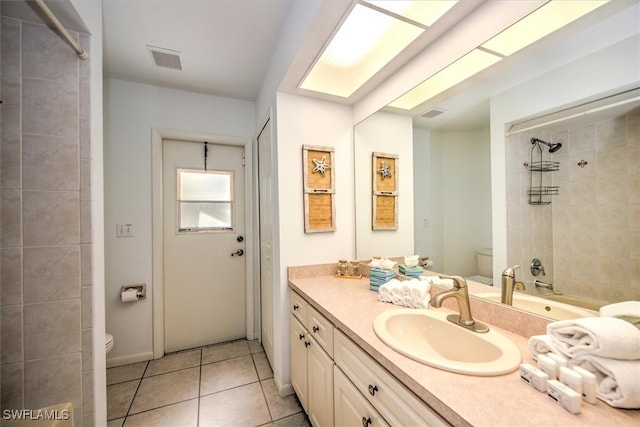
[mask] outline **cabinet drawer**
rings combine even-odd
[[[333,341],[334,337],[334,325],[329,321],[313,307],[309,306],[308,308],[307,327],[308,331],[316,340],[327,353],[331,357],[333,357],[334,345]]]
[[[291,313],[301,322],[303,326],[307,327],[307,313],[309,305],[302,297],[292,290],[290,293],[290,299]]]
[[[448,424],[434,411],[426,405],[397,380],[383,369],[378,363],[365,353],[340,331],[336,330],[334,339],[335,343],[334,356],[335,362],[356,387],[387,421],[392,426],[406,426],[410,425],[431,426],[447,426]]]
[[[375,409],[361,394],[353,385],[336,365],[334,368],[334,400],[335,422],[336,427],[349,426],[386,427],[389,426]]]

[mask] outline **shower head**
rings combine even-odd
[[[561,143],[549,143],[542,140],[536,138],[532,138],[531,140],[531,144],[541,143],[549,147],[549,153],[554,153],[559,150],[561,149],[562,145]]]

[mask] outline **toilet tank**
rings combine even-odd
[[[484,248],[477,250],[476,254],[477,268],[477,274],[481,276],[488,277],[493,277],[493,261],[492,248]]]

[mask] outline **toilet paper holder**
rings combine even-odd
[[[145,299],[146,297],[146,285],[144,284],[135,284],[131,285],[123,285],[121,288],[120,297],[125,292],[134,289],[136,290],[136,295],[138,299],[138,300]]]

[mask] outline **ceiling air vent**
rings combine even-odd
[[[426,118],[433,118],[443,113],[444,112],[443,110],[433,109],[423,114],[421,117]]]
[[[147,45],[147,47],[151,55],[153,61],[156,66],[166,68],[178,70],[182,70],[181,60],[179,55],[181,52],[173,50],[161,48],[153,46]]]

